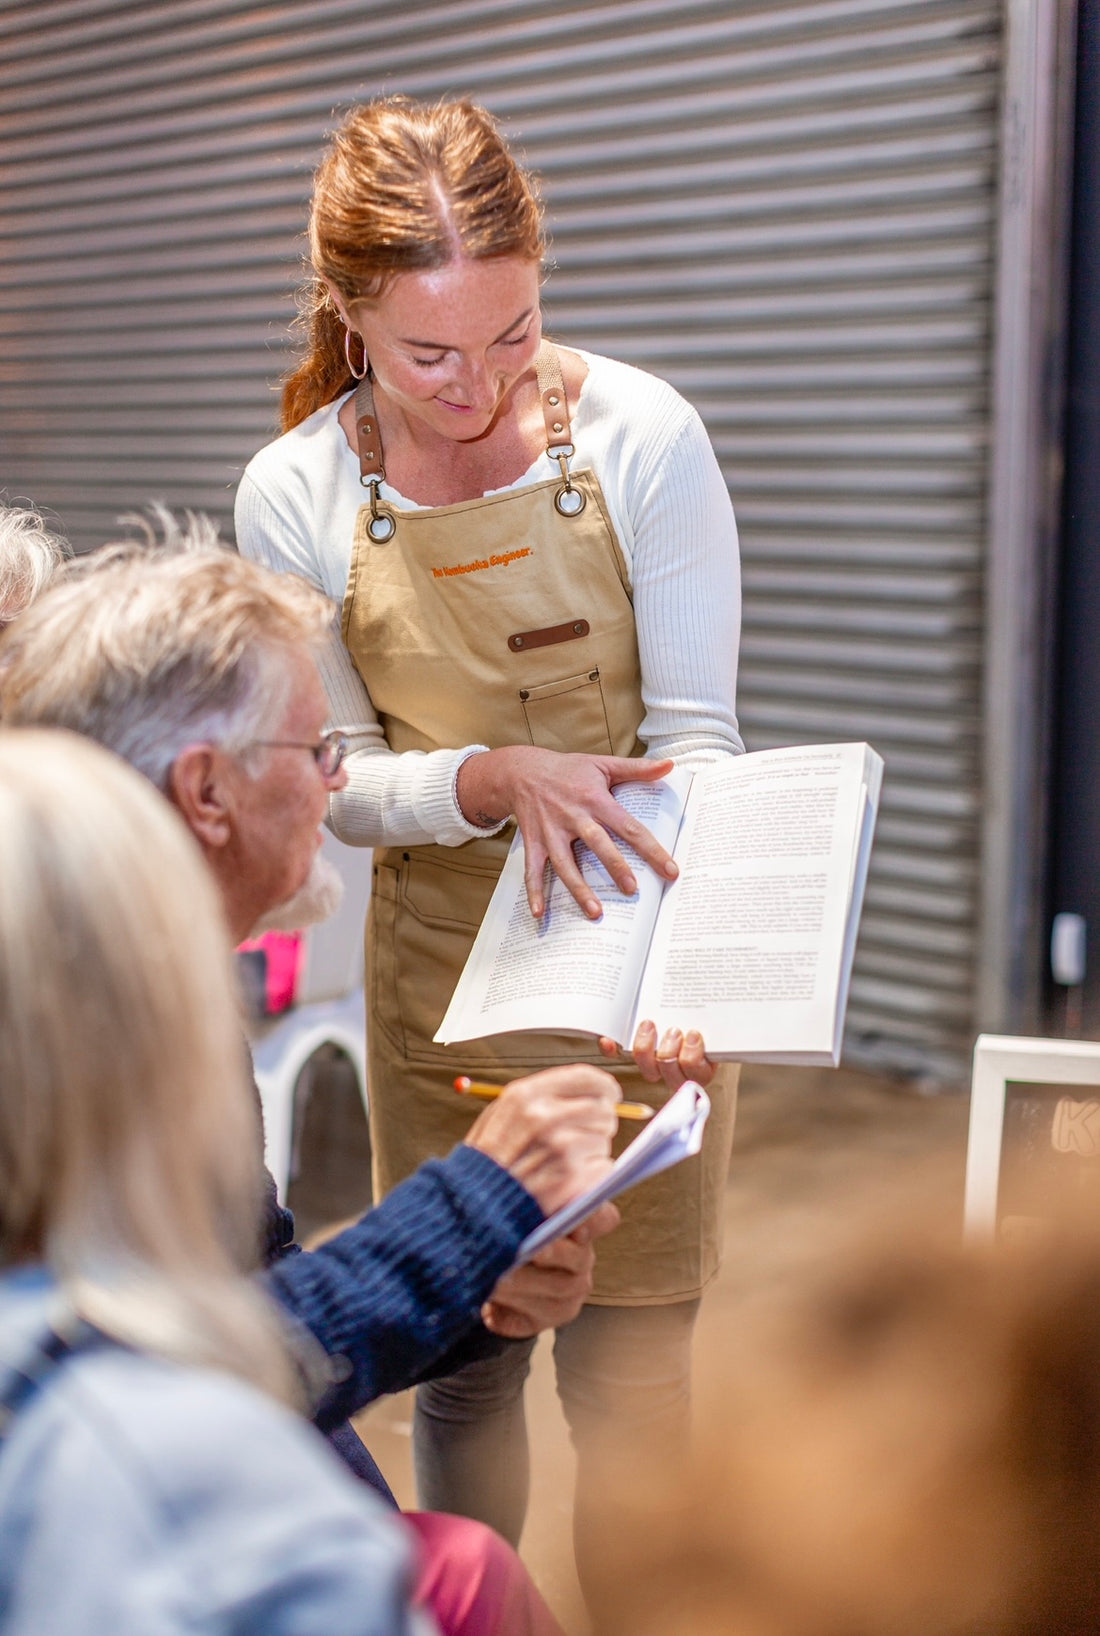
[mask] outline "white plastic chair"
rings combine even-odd
[[[302,965],[295,1004],[278,1018],[254,1026],[251,1041],[253,1066],[263,1108],[266,1162],[284,1201],[290,1179],[293,1154],[296,1096],[316,1054],[326,1047],[336,1047],[353,1065],[365,1113],[368,1109],[365,1007],[363,989],[363,929],[370,892],[372,854],[370,849],[348,847],[324,831],[324,850],[345,881],[345,897],[338,912],[329,920],[305,931]]]

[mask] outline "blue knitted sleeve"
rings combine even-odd
[[[460,1145],[445,1159],[429,1161],[353,1225],[313,1251],[287,1255],[270,1266],[265,1276],[274,1298],[313,1334],[329,1357],[342,1358],[344,1378],[331,1387],[315,1415],[315,1423],[325,1431],[385,1393],[399,1391],[436,1372],[437,1364],[477,1331],[490,1340],[480,1321],[480,1307],[513,1261],[521,1240],[544,1218],[536,1201],[502,1166],[470,1146]]]

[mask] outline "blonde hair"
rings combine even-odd
[[[70,555],[70,548],[64,540],[50,531],[38,510],[30,505],[21,506],[0,500],[0,630],[20,615],[47,586],[61,562]]]
[[[80,1312],[132,1344],[186,1361],[215,1364],[287,1394],[288,1376],[274,1322],[239,1272],[256,1264],[262,1199],[261,1134],[237,1009],[229,940],[214,884],[192,837],[167,803],[117,758],[70,734],[0,728],[0,1241],[3,1263],[42,1260],[53,1269]]]
[[[436,269],[462,257],[476,261],[511,256],[539,262],[547,250],[543,213],[535,180],[516,162],[491,114],[468,100],[424,104],[395,96],[355,108],[334,135],[315,176],[309,235],[313,274],[301,294],[302,324],[308,335],[308,355],[283,383],[282,426],[287,431],[353,384],[345,353],[345,329],[322,280],[327,279],[346,301],[377,299],[400,273]]]
[[[294,575],[279,575],[223,549],[186,546],[177,549],[122,543],[75,560],[0,641],[0,715],[7,724],[62,726],[113,749],[164,792],[173,763],[188,742],[215,742],[233,749],[264,735],[285,704],[285,652],[300,643],[317,651],[330,635],[334,610],[327,598]]]

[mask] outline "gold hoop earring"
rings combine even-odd
[[[360,337],[360,342],[362,350],[362,365],[357,371],[352,362],[351,351],[351,344],[352,332],[349,326],[345,325],[344,348],[348,370],[354,379],[359,380],[363,379],[368,372],[368,363],[364,344]]]

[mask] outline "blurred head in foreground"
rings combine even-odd
[[[595,1626],[598,1636],[654,1636],[680,1630],[700,1636],[1066,1636],[1100,1630],[1100,1238],[1095,1220],[1064,1223],[1026,1245],[1000,1251],[961,1246],[928,1221],[901,1231],[883,1221],[869,1223],[860,1247],[783,1297],[778,1310],[734,1326],[711,1347],[709,1379],[696,1402],[697,1448],[680,1470],[643,1473],[623,1481],[599,1555],[602,1582]]]
[[[242,1058],[231,956],[217,893],[193,840],[165,801],[116,757],[68,733],[0,728],[0,1245],[0,1268],[39,1262],[50,1266],[78,1311],[134,1345],[188,1362],[206,1362],[269,1384],[280,1378],[273,1332],[258,1298],[237,1274],[254,1264],[261,1183],[255,1109]]]
[[[25,610],[47,586],[59,566],[70,554],[67,543],[48,529],[42,517],[34,507],[11,504],[0,500],[0,630]]]

